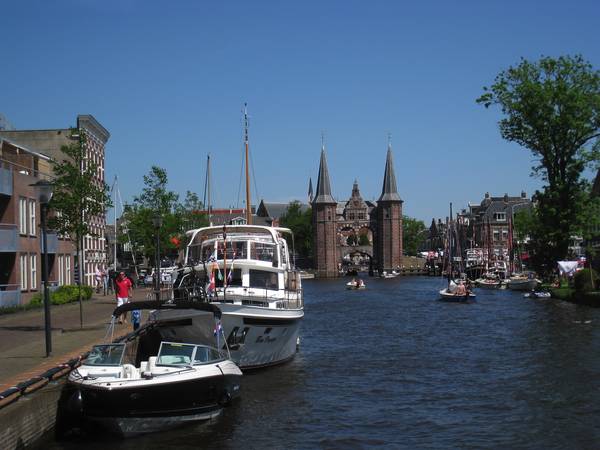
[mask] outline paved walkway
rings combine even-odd
[[[112,312],[117,305],[113,295],[104,296],[95,293],[92,299],[83,302],[83,329],[80,325],[80,308],[78,302],[64,305],[53,305],[51,309],[52,341],[52,355],[47,358],[45,352],[44,308],[10,314],[0,315],[0,391],[26,380],[88,351],[92,345],[103,341],[106,335]],[[114,337],[120,336],[132,331],[131,323],[115,326]],[[149,290],[142,288],[134,290],[134,300],[145,300]]]

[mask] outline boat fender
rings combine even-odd
[[[16,387],[21,390],[22,395],[28,394],[46,385],[50,381],[46,378],[43,378],[38,376],[18,384]]]
[[[11,387],[1,392],[0,393],[0,408],[1,408],[17,400],[21,395],[21,390],[16,387]]]

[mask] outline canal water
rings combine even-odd
[[[600,310],[547,299],[529,300],[512,291],[477,291],[477,302],[468,304],[437,302],[437,291],[443,287],[443,280],[423,277],[409,277],[383,280],[366,278],[366,291],[345,291],[346,279],[305,281],[305,318],[303,322],[300,351],[292,362],[275,368],[251,373],[244,376],[242,398],[213,422],[121,441],[99,436],[84,440],[87,449],[193,448],[226,449],[497,448],[598,448],[600,444]],[[82,440],[57,443],[48,438],[42,448],[81,448]]]

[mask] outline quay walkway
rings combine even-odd
[[[0,448],[19,448],[33,444],[45,433],[53,428],[56,414],[57,403],[61,388],[70,369],[65,363],[69,362],[78,364],[79,359],[95,344],[105,342],[112,313],[116,306],[114,295],[94,294],[91,299],[83,302],[83,329],[80,324],[80,307],[78,302],[62,305],[51,306],[52,344],[52,354],[49,358],[45,356],[44,308],[0,315],[0,392],[16,391],[15,386],[21,392],[4,399],[0,398],[0,423],[4,424],[0,432]],[[125,335],[133,330],[130,321],[126,324],[116,324],[113,336],[115,339]],[[144,288],[139,288],[134,291],[133,301],[145,300],[151,291]],[[33,382],[37,381],[29,387],[22,387]],[[18,397],[13,401],[12,397]]]

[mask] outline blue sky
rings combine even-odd
[[[283,2],[119,1],[61,0],[6,2],[2,4],[0,92],[0,109],[17,129],[57,128],[75,125],[76,114],[93,114],[111,133],[106,159],[108,183],[118,174],[122,196],[128,200],[141,191],[142,177],[155,164],[167,169],[171,189],[183,194],[187,189],[203,194],[206,153],[212,154],[216,206],[237,206],[242,145],[242,103],[249,103],[251,148],[259,197],[272,201],[305,200],[309,177],[317,176],[321,135],[324,131],[334,195],[338,200],[349,198],[354,179],[358,180],[364,198],[376,199],[381,191],[388,132],[392,135],[395,169],[405,213],[429,223],[432,217],[445,217],[450,200],[458,208],[481,200],[486,190],[494,195],[532,193],[541,183],[530,177],[531,158],[528,151],[501,139],[497,127],[499,110],[487,110],[474,102],[485,85],[490,85],[497,73],[524,58],[579,53],[600,69],[597,23],[600,18],[600,4],[593,1],[428,1],[418,2],[374,1]]]

